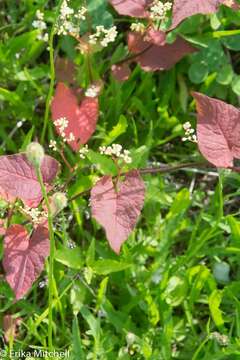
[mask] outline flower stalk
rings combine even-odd
[[[36,171],[38,180],[41,187],[41,189],[48,213],[48,225],[50,245],[50,254],[49,261],[48,278],[49,288],[48,305],[49,309],[48,322],[49,320],[48,329],[48,343],[49,351],[53,351],[53,305],[54,283],[54,265],[55,249],[55,245],[53,225],[53,218],[51,209],[46,189],[43,180],[41,172],[40,167],[36,167]]]

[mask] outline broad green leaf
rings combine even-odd
[[[70,249],[66,247],[61,247],[56,251],[55,260],[65,265],[70,268],[77,269],[81,269],[83,265],[83,260],[81,248],[77,247]]]
[[[226,64],[220,69],[218,74],[216,80],[219,84],[225,85],[229,85],[232,81],[234,73],[233,72],[232,66],[230,64]]]
[[[126,263],[117,261],[115,260],[106,259],[104,260],[99,260],[95,261],[92,265],[92,268],[95,273],[99,275],[107,275],[111,273],[122,271],[127,269],[132,266],[131,265],[131,264]]]
[[[87,152],[87,157],[91,163],[95,165],[100,172],[104,175],[115,175],[117,174],[117,170],[115,165],[112,159],[111,158],[96,152],[92,150],[89,150],[88,154]]]

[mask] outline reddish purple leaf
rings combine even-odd
[[[183,39],[179,37],[177,39],[173,44],[157,45],[154,44],[153,41],[146,41],[144,37],[137,33],[131,32],[128,36],[128,43],[129,51],[135,54],[141,53],[135,59],[139,64],[143,70],[147,71],[166,70],[171,68],[186,55],[194,52],[198,50],[193,47],[187,42]],[[155,35],[155,41],[156,39],[156,33]]]
[[[238,9],[239,7],[234,0],[176,0],[174,1],[173,10],[173,17],[171,29],[173,29],[177,27],[182,21],[189,17],[193,15],[200,14],[211,14],[217,12],[218,8],[221,4],[231,7],[234,9]]]
[[[120,65],[112,65],[111,69],[112,71],[112,73],[115,79],[120,82],[124,82],[124,81],[128,80],[131,74],[131,71],[128,64],[124,63],[126,64]]]
[[[155,45],[161,46],[166,44],[166,33],[162,31],[158,30],[156,30],[153,28],[149,28],[146,33],[144,37],[144,40],[151,43]]]
[[[0,156],[0,196],[8,201],[12,201],[17,198],[21,199],[25,204],[31,207],[37,207],[42,199],[42,194],[40,185],[37,179],[36,172],[33,166],[28,161],[26,157],[23,153],[17,154],[6,156]],[[56,160],[49,156],[45,156],[41,168],[43,180],[48,187],[56,176],[59,169],[59,164]]]
[[[53,122],[61,118],[66,118],[68,122],[68,126],[64,130],[65,136],[68,143],[74,151],[78,151],[81,144],[85,144],[93,134],[95,130],[99,112],[98,105],[98,98],[85,97],[79,106],[78,100],[73,91],[66,86],[62,83],[59,83],[57,86],[55,95],[51,106]],[[60,126],[56,126],[57,133],[61,135]],[[71,133],[75,139],[71,141]]]
[[[201,152],[206,159],[217,167],[225,168],[232,167],[234,158],[240,158],[240,110],[231,105],[219,100],[211,98],[202,94],[194,92],[193,95],[196,100],[197,104],[198,119],[197,130],[198,145]]]
[[[21,299],[28,291],[32,286],[33,282],[38,278],[44,267],[45,260],[49,254],[49,241],[48,230],[43,226],[38,226],[36,230],[34,230],[33,234],[30,238],[26,229],[21,225],[16,224],[9,227],[4,238],[4,251],[3,266],[6,273],[6,279],[16,296],[17,300]]]
[[[111,4],[120,15],[125,15],[133,17],[142,18],[144,18],[148,16],[147,7],[151,4],[152,0],[108,0]]]
[[[66,82],[70,84],[74,84],[75,80],[75,72],[76,74],[75,68],[75,64],[70,60],[65,58],[57,57],[55,65],[56,77],[57,81],[60,82]]]
[[[91,192],[91,199],[92,215],[104,228],[106,232],[106,235],[112,249],[118,254],[119,254],[122,243],[127,240],[128,237],[135,227],[143,206],[144,202],[145,188],[144,183],[140,176],[139,172],[137,170],[133,170],[125,175],[124,181],[119,181],[117,185],[118,192],[115,191],[114,185],[111,176],[105,176],[101,178],[93,188]]]

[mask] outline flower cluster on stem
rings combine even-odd
[[[42,211],[37,208],[31,208],[25,205],[26,206],[22,207],[19,208],[21,212],[25,214],[26,216],[30,217],[32,222],[36,225],[40,224],[41,223],[45,220],[47,219],[47,212],[43,210],[44,211]]]
[[[107,47],[109,43],[114,42],[117,36],[117,30],[116,26],[112,26],[111,28],[107,29],[104,26],[100,25],[96,27],[96,32],[93,34],[89,36],[89,43],[92,45],[100,44],[103,47]]]
[[[61,6],[58,20],[56,28],[56,31],[58,35],[73,35],[77,36],[79,35],[80,27],[80,22],[86,20],[86,14],[87,10],[85,7],[81,7],[80,9],[76,11],[72,8],[69,5],[70,0],[64,0]]]
[[[101,146],[99,149],[100,153],[105,155],[120,159],[122,159],[125,163],[130,164],[132,161],[132,159],[130,155],[130,151],[122,148],[122,145],[118,144],[113,144],[110,146]]]
[[[46,33],[47,27],[47,25],[45,21],[44,20],[44,13],[39,10],[37,10],[36,15],[36,20],[33,21],[32,24],[33,27],[39,30],[39,34],[37,35],[37,39],[46,42],[48,42],[49,38],[49,36],[47,32]]]
[[[138,23],[132,23],[130,27],[131,30],[135,32],[137,32],[141,34],[144,34],[146,30],[146,28],[144,24],[140,22],[136,22]]]
[[[68,126],[69,122],[66,117],[62,117],[54,121],[54,125],[57,127],[64,142],[68,142],[75,141],[75,137],[73,133],[71,132],[70,132],[68,137],[66,137],[65,130]],[[53,143],[52,142],[51,147],[54,149]]]
[[[197,143],[197,137],[195,133],[195,131],[192,127],[190,122],[187,122],[183,124],[183,128],[185,132],[185,137],[182,138],[182,141],[189,141],[195,143]]]
[[[172,3],[170,2],[163,3],[163,2],[158,0],[154,0],[150,8],[150,18],[154,21],[161,21],[166,19],[168,11],[170,11],[172,7]]]
[[[86,158],[86,154],[90,151],[89,150],[87,143],[85,146],[81,147],[81,149],[79,151],[80,157],[81,159],[85,159]]]

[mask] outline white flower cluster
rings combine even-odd
[[[82,147],[79,151],[80,157],[81,159],[85,159],[86,157],[86,155],[89,151],[88,145],[86,145]]]
[[[185,137],[182,138],[182,141],[190,141],[196,143],[197,143],[197,136],[195,134],[195,130],[191,127],[191,123],[189,122],[187,122],[183,124],[183,128],[185,131]]]
[[[221,334],[217,332],[212,332],[214,333],[211,333],[210,337],[211,339],[215,339],[220,345],[225,346],[229,345],[229,340],[228,336],[227,336],[223,334]]]
[[[132,158],[130,156],[130,151],[128,150],[123,150],[122,145],[118,144],[112,144],[112,146],[102,146],[99,148],[100,154],[111,156],[122,159],[125,163],[129,164],[132,162]]]
[[[60,134],[63,139],[64,142],[68,142],[75,141],[75,137],[73,133],[71,131],[68,138],[66,137],[65,130],[68,126],[69,123],[66,117],[62,117],[54,121],[54,125],[59,129]]]
[[[86,15],[87,10],[85,7],[81,7],[76,13],[73,8],[69,7],[69,0],[64,0],[61,6],[58,20],[57,29],[57,34],[60,35],[66,35],[70,34],[78,36],[79,34],[80,25],[80,21],[84,21],[86,18],[85,13]]]
[[[52,151],[57,151],[57,142],[56,141],[51,139],[49,144],[49,148],[52,149],[54,150]]]
[[[94,98],[98,96],[99,92],[99,87],[95,85],[90,85],[92,86],[89,86],[85,92],[85,96],[87,97],[91,97]]]
[[[45,276],[44,280],[40,281],[38,287],[39,285],[40,290],[41,289],[47,286],[48,284],[48,278],[46,277]]]
[[[70,249],[72,249],[76,248],[76,246],[75,242],[74,242],[71,240],[70,239],[67,243],[67,247]]]
[[[109,43],[114,42],[117,36],[117,30],[116,26],[114,26],[108,29],[104,28],[104,26],[100,25],[96,27],[96,33],[89,36],[89,43],[93,45],[95,45],[99,42],[102,47],[107,47]]]
[[[150,17],[152,20],[157,21],[165,20],[167,13],[172,8],[172,4],[173,3],[169,2],[164,3],[158,0],[154,0],[150,8]]]
[[[46,42],[48,42],[49,38],[49,36],[47,32],[44,31],[47,29],[47,25],[44,20],[44,13],[39,10],[37,10],[36,15],[37,20],[35,20],[32,22],[32,26],[40,31],[41,32],[37,35],[37,39]]]
[[[130,29],[135,32],[137,32],[143,34],[145,33],[146,28],[144,24],[139,22],[137,23],[132,23]]]
[[[31,208],[25,205],[24,207],[20,207],[20,209],[25,215],[29,216],[34,224],[40,224],[43,220],[47,218],[47,213],[46,211],[42,211],[37,208]]]

